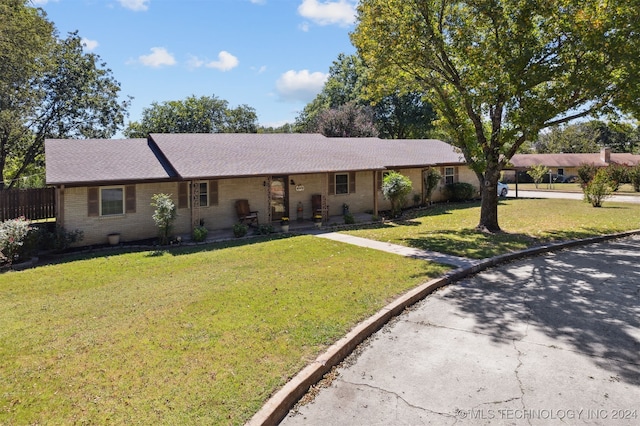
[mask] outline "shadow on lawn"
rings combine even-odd
[[[403,240],[408,246],[424,250],[433,251],[475,259],[482,259],[506,253],[520,250],[552,242],[556,242],[581,239],[604,234],[602,230],[586,228],[579,230],[557,230],[546,232],[541,237],[536,238],[526,234],[501,232],[497,234],[488,234],[474,229],[452,230],[446,230],[422,233],[419,238],[407,238]]]
[[[621,381],[640,386],[640,304],[640,240],[636,238],[595,244],[525,260],[515,266],[495,268],[463,281],[452,287],[447,299],[461,310],[464,315],[471,315],[476,319],[474,328],[478,332],[492,336],[496,342],[506,339],[522,340],[590,355],[593,363],[612,373],[609,380]],[[519,322],[526,324],[526,328],[512,326]],[[552,339],[542,338],[538,332]]]

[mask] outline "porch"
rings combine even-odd
[[[320,232],[324,229],[329,229],[335,226],[344,225],[344,217],[341,215],[329,216],[329,221],[323,223],[320,229],[317,228],[315,223],[311,220],[307,219],[301,221],[293,220],[289,220],[289,233],[299,233],[303,234],[307,233]],[[229,229],[225,229],[209,230],[206,241],[211,242],[234,239],[233,231],[230,227]],[[356,224],[364,224],[372,222],[372,214],[368,213],[356,213],[351,215],[353,216]],[[280,223],[278,220],[270,223],[273,227],[276,233],[281,232]],[[181,235],[183,241],[191,241],[191,235]],[[254,235],[255,228],[250,228],[247,235]]]

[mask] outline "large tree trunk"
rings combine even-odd
[[[501,230],[498,223],[498,203],[497,184],[500,172],[499,168],[496,163],[492,167],[488,167],[483,176],[480,180],[481,184],[481,207],[480,220],[477,229],[483,232],[494,233],[500,232]]]

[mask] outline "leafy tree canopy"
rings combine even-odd
[[[0,2],[0,99],[0,189],[12,188],[27,174],[43,174],[44,138],[109,138],[123,125],[129,101],[118,100],[120,86],[97,55],[84,52],[81,40],[77,33],[71,33],[64,39],[58,38],[53,24],[47,20],[43,11],[29,6],[30,2],[23,0],[8,0]]]
[[[487,0],[465,1],[443,0],[361,0],[358,7],[358,24],[351,38],[368,70],[368,94],[373,97],[385,93],[388,87],[404,87],[408,91],[427,92],[450,142],[460,149],[481,183],[482,203],[478,229],[499,232],[496,186],[501,170],[525,141],[534,139],[541,129],[589,115],[616,111],[615,107],[620,106],[631,111],[637,107],[639,85],[640,9],[636,1],[562,0]]]
[[[592,121],[553,127],[541,133],[538,138],[532,145],[537,153],[591,153],[599,151],[602,147],[609,147],[614,152],[637,153],[640,141],[640,129],[628,123],[609,123],[596,120]]]
[[[130,122],[124,132],[127,137],[134,138],[146,138],[149,133],[257,133],[257,115],[254,108],[244,105],[234,108],[229,108],[228,102],[213,96],[205,96],[197,97],[193,95],[183,100],[173,101],[168,101],[161,103],[154,102],[150,107],[143,110],[141,122]]]
[[[419,138],[425,138],[433,127],[432,123],[435,118],[435,114],[429,103],[424,100],[422,95],[416,92],[403,93],[399,90],[388,90],[386,94],[377,98],[366,97],[364,88],[367,83],[367,69],[360,57],[356,55],[348,55],[340,54],[329,69],[329,77],[322,90],[313,101],[307,105],[297,118],[295,128],[298,132],[315,132],[320,131],[324,126],[316,122],[319,116],[336,115],[342,106],[353,104],[346,108],[352,111],[358,109],[362,116],[371,116],[372,121],[377,130],[374,135],[392,139]],[[346,133],[358,134],[363,132],[355,129]]]

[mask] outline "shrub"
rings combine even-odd
[[[585,201],[590,203],[594,207],[601,207],[603,201],[611,195],[613,191],[613,186],[609,178],[608,173],[605,169],[598,170],[593,178],[583,189]]]
[[[236,223],[233,227],[233,232],[234,236],[238,238],[242,237],[246,235],[248,231],[248,227],[246,224],[240,223]]]
[[[629,180],[633,187],[635,192],[640,192],[640,164],[638,164],[633,167],[629,169]]]
[[[159,230],[159,243],[162,245],[166,245],[169,241],[169,237],[173,223],[177,215],[177,210],[175,204],[171,199],[170,195],[161,193],[152,195],[152,201],[151,206],[156,208],[152,217]]]
[[[475,188],[471,184],[464,182],[458,182],[454,183],[448,184],[444,187],[449,199],[453,201],[465,201],[469,200],[473,198],[475,194]]]
[[[382,187],[383,196],[391,201],[391,209],[394,216],[400,213],[400,211],[406,202],[406,198],[412,189],[412,183],[409,178],[394,171],[386,175],[383,180]]]
[[[350,213],[348,213],[343,216],[345,225],[346,224],[353,224],[355,223],[355,219],[353,215]]]
[[[257,234],[262,235],[267,235],[274,232],[274,228],[273,227],[271,224],[260,224],[257,229],[256,232]]]
[[[198,242],[206,241],[205,240],[208,234],[208,229],[201,225],[196,227],[195,227],[193,231],[192,236],[193,241]]]
[[[0,224],[0,262],[10,265],[16,260],[18,259],[19,252],[24,243],[24,240],[31,229],[29,221],[23,217],[7,220]]]
[[[596,173],[597,169],[593,164],[582,164],[577,168],[578,177],[581,187],[584,189],[589,182],[593,179]]]
[[[33,239],[35,247],[39,250],[52,250],[58,252],[66,250],[74,243],[82,241],[84,234],[82,230],[66,231],[64,227],[58,225],[52,230],[51,230],[42,224],[32,226],[33,230],[29,235],[28,239],[34,238]]]

